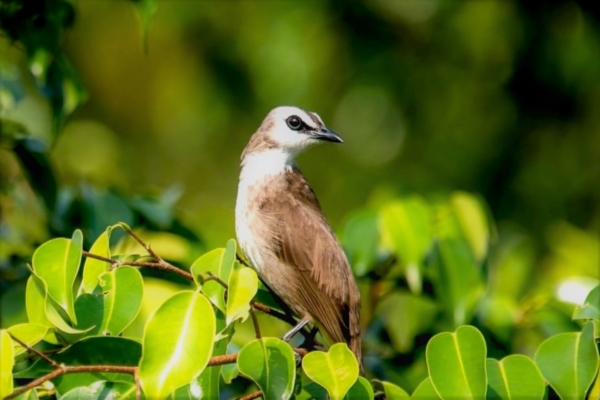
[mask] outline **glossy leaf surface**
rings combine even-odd
[[[429,377],[427,377],[420,383],[412,394],[411,399],[418,400],[436,400],[441,399],[439,395],[436,391]]]
[[[499,399],[508,400],[525,398],[530,399],[543,399],[545,392],[545,382],[538,368],[532,360],[522,355],[510,355],[500,361],[493,359],[486,359],[488,382],[488,399]]]
[[[216,323],[212,306],[205,296],[196,292],[187,291],[179,293],[168,299],[149,320],[146,325],[143,340],[143,353],[139,368],[139,378],[145,395],[150,398],[164,398],[176,389],[189,383],[203,371],[212,353]]]
[[[35,273],[44,283],[48,294],[59,306],[65,310],[73,323],[77,323],[74,306],[73,286],[81,258],[83,236],[80,230],[75,230],[71,239],[59,238],[51,240],[43,244],[34,252],[32,262]]]
[[[144,285],[142,277],[138,269],[131,267],[120,267],[106,273],[100,277],[100,285],[102,289],[103,311],[103,318],[100,332],[104,333],[108,333],[114,336],[118,335],[130,324],[140,311],[142,302]]]
[[[248,317],[250,309],[250,302],[255,295],[258,289],[258,278],[256,272],[249,268],[241,266],[239,263],[235,263],[234,269],[230,275],[228,287],[227,306],[227,325],[238,318],[243,321]]]
[[[13,376],[12,372],[14,364],[14,355],[13,342],[6,330],[0,330],[0,398],[3,398],[13,392]]]
[[[80,291],[83,293],[93,293],[99,284],[98,279],[101,275],[109,270],[111,265],[109,263],[91,257],[87,257],[83,266],[83,276]],[[89,252],[93,254],[105,257],[110,259],[110,250],[109,246],[112,227],[108,227],[96,240],[90,249]]]
[[[224,313],[226,313],[226,305],[224,297],[225,289],[221,284],[215,281],[211,280],[203,282],[201,278],[205,278],[210,274],[214,275],[224,282],[229,282],[229,277],[232,271],[236,257],[236,242],[232,239],[227,242],[226,248],[216,249],[205,254],[195,261],[191,267],[191,272],[197,285],[202,287],[202,292],[209,298],[212,303]]]
[[[24,324],[20,324],[11,326],[8,330],[10,334],[29,346],[33,346],[43,339],[46,335],[48,331],[48,328],[42,325],[28,323]],[[14,341],[14,355],[16,356],[23,353],[28,350],[18,343],[19,342]]]
[[[254,381],[263,392],[265,400],[286,399],[290,399],[293,393],[296,374],[294,353],[290,345],[283,341],[275,338],[270,337],[254,340],[243,347],[238,356],[237,364],[240,372]]]
[[[545,340],[539,347],[535,356],[535,361],[545,379],[563,399],[572,398],[584,398],[586,392],[592,383],[598,369],[598,350],[594,338],[594,324],[590,321],[583,328],[581,332],[564,333],[553,336]]]
[[[303,358],[303,370],[310,379],[325,388],[332,399],[342,399],[357,380],[359,371],[358,363],[354,355],[345,343],[337,343],[330,347],[327,353],[320,351],[312,351]]]
[[[431,338],[426,349],[426,356],[429,373],[433,386],[440,397],[445,398],[479,399],[485,398],[487,385],[486,370],[486,345],[482,334],[475,328],[471,326],[461,326],[453,333],[446,332],[438,334]]]

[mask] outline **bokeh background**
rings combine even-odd
[[[234,237],[234,210],[240,155],[247,141],[269,110],[279,105],[295,105],[315,111],[346,140],[342,146],[323,145],[301,156],[298,163],[313,186],[334,229],[340,233],[356,210],[375,209],[391,199],[415,195],[434,200],[457,190],[480,195],[495,222],[492,237],[511,231],[527,238],[526,257],[536,276],[556,266],[598,282],[600,211],[600,15],[592,2],[554,1],[539,2],[414,0],[312,1],[51,1],[38,9],[22,11],[15,1],[3,1],[0,22],[0,117],[2,121],[1,175],[0,278],[4,298],[17,298],[28,273],[25,267],[36,245],[56,235],[69,235],[74,227],[83,226],[88,244],[109,224],[122,220],[160,233],[166,258],[188,260]],[[24,135],[48,147],[37,151],[30,142],[14,141]],[[19,312],[3,305],[3,325]]]

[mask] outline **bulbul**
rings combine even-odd
[[[295,163],[295,157],[305,149],[322,142],[343,143],[342,139],[333,131],[327,128],[317,114],[294,107],[285,106],[273,109],[266,117],[259,128],[251,137],[241,156],[241,168],[236,205],[236,233],[239,245],[265,284],[289,306],[300,319],[300,323],[283,337],[287,340],[308,323],[315,324],[328,342],[345,342],[356,356],[362,372],[360,314],[360,295],[346,256],[322,211],[319,202],[309,184]]]

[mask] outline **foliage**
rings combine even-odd
[[[262,391],[265,398],[370,398],[383,393],[388,398],[599,398],[598,355],[600,288],[598,270],[600,206],[597,178],[598,143],[597,80],[600,34],[597,14],[583,3],[434,2],[388,2],[384,1],[284,3],[162,3],[156,26],[149,30],[156,7],[154,0],[119,3],[1,0],[0,9],[0,231],[0,399],[24,387],[22,398],[57,397],[68,399],[117,397],[226,398]],[[295,103],[317,111],[347,140],[341,150],[300,161],[342,240],[361,290],[364,360],[368,378],[357,376],[356,363],[344,344],[315,352],[298,338],[288,344],[278,339],[293,321],[257,279],[256,273],[237,259],[231,224],[239,152],[266,109],[281,103]],[[124,7],[133,6],[140,18],[143,46],[132,26]]]
[[[93,252],[84,251],[82,233],[76,229],[71,239],[57,238],[44,243],[35,251],[24,300],[29,321],[1,331],[4,396],[11,398],[28,390],[42,395],[49,388],[38,381],[12,391],[22,379],[50,381],[57,397],[98,396],[98,388],[130,399],[142,393],[149,398],[200,398],[227,390],[242,394],[246,385],[238,386],[243,376],[255,383],[266,399],[330,397],[334,399],[371,398],[380,392],[390,399],[405,399],[412,390],[414,398],[540,398],[550,389],[563,398],[584,398],[598,377],[599,359],[594,325],[599,323],[596,306],[600,285],[591,291],[579,309],[571,309],[574,318],[585,323],[580,330],[572,323],[567,332],[550,335],[538,345],[533,358],[522,355],[492,356],[494,340],[504,329],[520,330],[518,319],[501,321],[506,312],[485,305],[496,300],[478,286],[501,270],[502,264],[489,264],[487,273],[475,257],[481,244],[468,238],[489,237],[491,221],[487,220],[480,201],[465,193],[457,193],[446,202],[429,206],[425,200],[418,200],[432,222],[427,230],[413,229],[407,213],[393,212],[415,204],[416,199],[397,200],[370,216],[378,220],[382,239],[392,231],[397,240],[375,247],[371,260],[382,259],[381,251],[388,246],[402,260],[402,250],[394,247],[404,233],[428,241],[427,250],[413,262],[415,271],[402,261],[390,262],[388,257],[366,268],[384,275],[376,298],[370,297],[366,308],[376,309],[394,307],[403,322],[396,322],[388,309],[382,328],[394,339],[389,345],[404,353],[414,348],[414,339],[425,331],[454,328],[431,337],[425,345],[425,373],[415,374],[404,388],[396,385],[408,378],[370,382],[359,376],[357,361],[344,343],[331,346],[327,352],[298,349],[274,337],[262,337],[257,309],[280,318],[283,313],[255,302],[260,291],[255,272],[239,262],[233,239],[223,248],[213,250],[196,259],[187,274],[166,262],[124,223],[109,227],[92,245]],[[138,268],[157,268],[183,275],[191,284],[174,291],[141,321],[136,318],[145,304],[153,301],[145,296],[145,282]],[[377,313],[364,314],[366,367],[374,375],[389,362],[377,355],[385,344],[374,340]],[[119,244],[109,246],[112,233],[123,229],[149,253],[143,256],[113,251]],[[222,364],[237,364],[238,385],[222,385]],[[243,322],[252,316],[255,340],[235,340],[235,335],[250,329]],[[428,290],[408,284],[409,274],[416,274],[433,286]],[[349,231],[372,224],[360,213],[361,224],[351,220]],[[141,338],[126,328],[133,324],[144,325]],[[468,209],[454,208],[448,214],[448,205],[465,204]],[[234,343],[241,348],[232,354],[225,350]],[[432,312],[442,314],[437,319],[420,317]],[[405,289],[399,289],[394,280],[404,280]],[[301,369],[296,370],[296,357],[302,356]],[[460,224],[458,215],[471,215]],[[82,254],[86,260],[80,273]],[[485,311],[485,318],[475,316]]]

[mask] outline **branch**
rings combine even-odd
[[[238,398],[238,400],[252,400],[261,397],[263,397],[263,394],[261,390],[254,392],[242,397]]]

